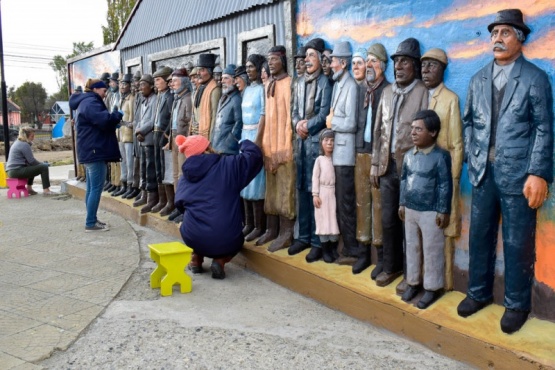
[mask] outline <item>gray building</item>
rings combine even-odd
[[[294,47],[293,29],[295,0],[227,0],[223,1],[201,0],[176,1],[172,0],[139,0],[114,46],[114,50],[120,50],[121,70],[131,74],[140,69],[142,73],[151,73],[161,66],[169,66],[173,68],[185,67],[190,61],[195,65],[199,53],[213,53],[219,55],[218,62],[222,68],[231,63],[243,66],[248,55],[254,53],[266,54],[270,47],[280,44],[286,46],[289,58],[288,70],[293,71],[291,58]]]

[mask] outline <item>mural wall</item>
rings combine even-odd
[[[88,78],[99,78],[104,72],[108,72],[111,74],[115,72],[120,72],[120,51],[109,51],[94,55],[72,62],[69,67],[70,75],[70,89],[72,93],[77,86],[82,86],[83,89]]]
[[[313,37],[322,37],[330,48],[339,41],[349,41],[355,51],[359,47],[366,48],[372,43],[379,42],[383,44],[390,55],[394,53],[399,43],[410,36],[419,40],[422,53],[431,48],[440,48],[445,50],[450,60],[445,75],[445,85],[459,95],[462,111],[469,82],[473,74],[490,61],[493,57],[487,25],[493,21],[498,10],[510,8],[520,8],[524,13],[525,21],[532,31],[525,45],[524,56],[548,73],[553,87],[555,80],[555,2],[551,0],[499,0],[492,2],[469,0],[438,1],[434,0],[384,0],[380,1],[364,0],[297,0],[297,43],[300,47]],[[540,317],[555,319],[555,196],[551,195],[538,214],[537,243],[537,260],[535,268],[534,307],[533,312]],[[455,257],[456,274],[455,279],[455,289],[466,291],[466,272],[468,268],[468,235],[471,186],[464,166],[461,186],[463,203],[463,222],[462,235],[457,242]],[[496,298],[502,298],[503,255],[500,241],[498,248]],[[390,60],[386,74],[389,81],[393,81],[393,64]]]

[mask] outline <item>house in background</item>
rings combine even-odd
[[[10,127],[15,126],[20,126],[21,124],[21,109],[19,106],[9,99],[7,99],[8,107],[8,124]],[[3,116],[1,110],[1,105],[0,107],[0,124],[3,124]]]
[[[54,105],[51,107],[50,112],[51,121],[55,123],[58,122],[60,118],[64,117],[68,119],[70,115],[69,101],[56,101]]]

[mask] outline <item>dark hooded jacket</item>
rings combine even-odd
[[[101,161],[108,162],[116,162],[121,160],[116,133],[116,127],[120,122],[123,115],[117,111],[110,113],[99,95],[93,92],[89,92],[81,94],[75,94],[70,97],[69,104],[71,109],[76,111],[75,122],[78,159],[80,163],[89,163]]]
[[[183,220],[180,230],[182,237],[186,244],[198,254],[213,258],[237,255],[244,242],[240,192],[259,173],[263,165],[262,152],[252,141],[244,140],[240,146],[241,154],[225,156],[217,154],[204,154],[188,157],[182,167],[183,174],[180,178],[175,196],[175,206],[184,213]]]

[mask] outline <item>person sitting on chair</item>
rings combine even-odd
[[[48,164],[38,161],[33,154],[31,148],[35,135],[35,129],[27,127],[21,127],[18,138],[13,144],[9,152],[9,156],[6,168],[7,175],[11,178],[23,178],[28,179],[27,185],[27,189],[30,195],[35,195],[37,194],[32,187],[35,176],[40,175],[42,180],[43,192],[44,197],[57,194],[50,190],[50,185]]]

